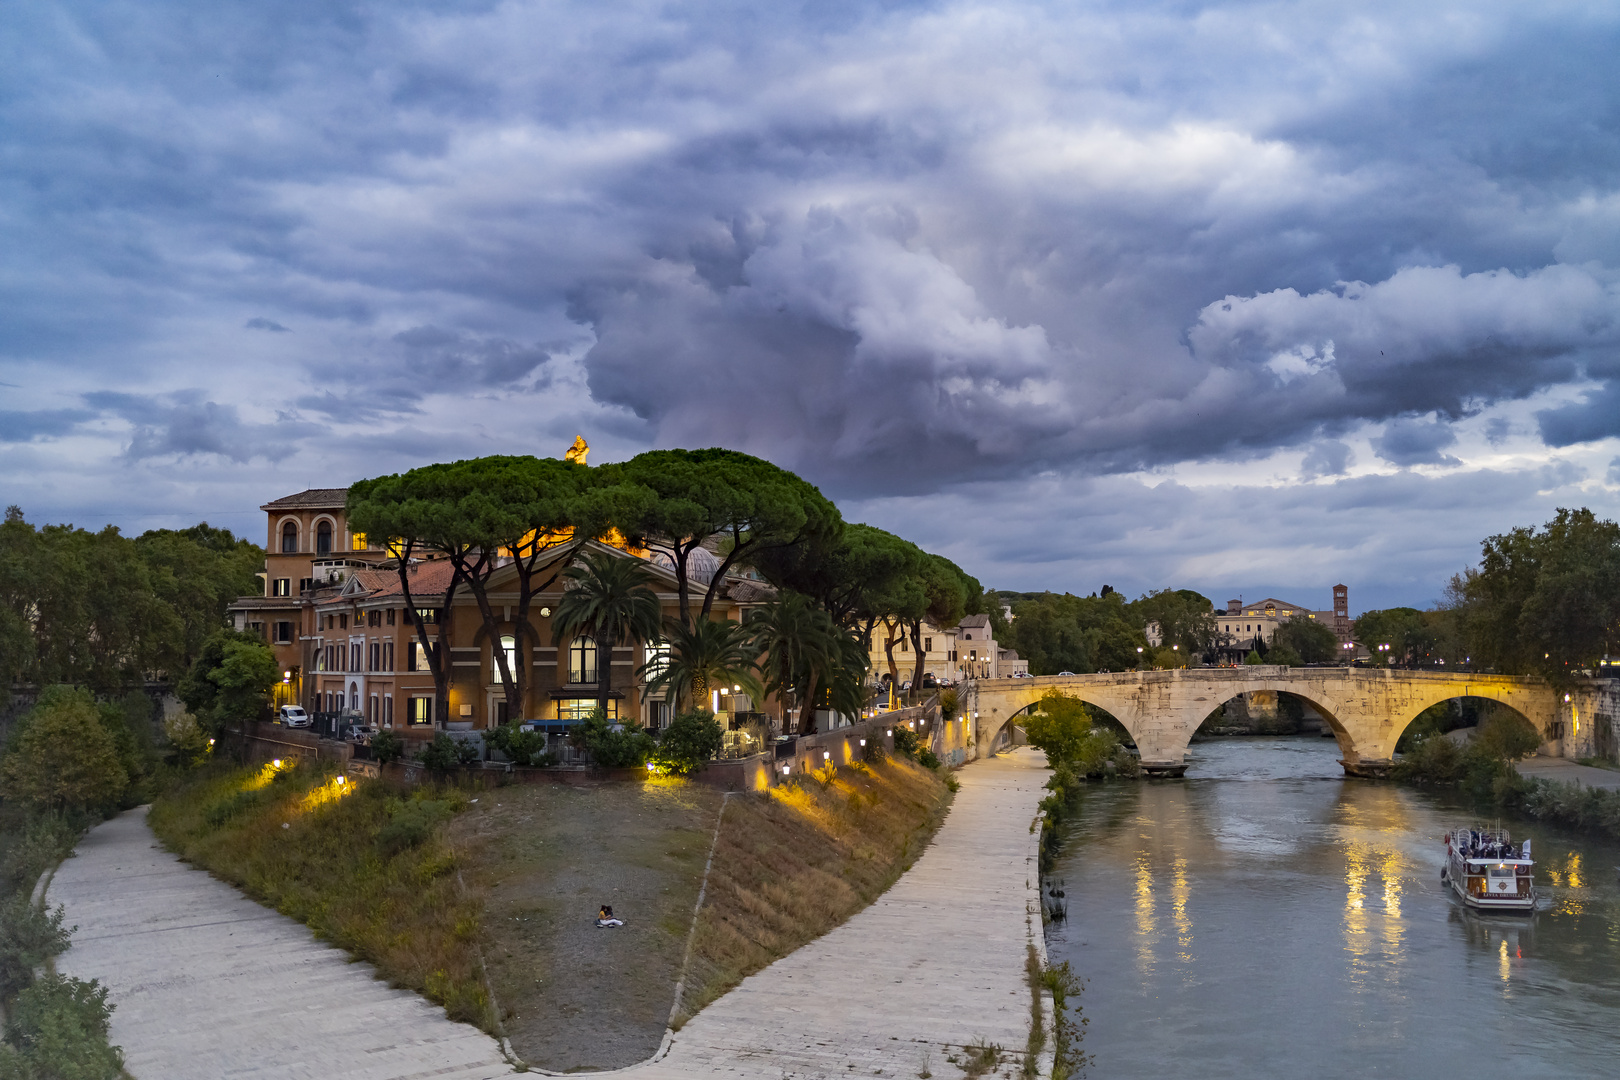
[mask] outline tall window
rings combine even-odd
[[[670,662],[670,646],[667,641],[657,640],[646,643],[646,665],[645,669],[647,681],[651,681],[661,676],[667,669]]]
[[[385,695],[383,701],[383,726],[392,727],[393,721],[393,699],[391,695]]]
[[[316,553],[327,554],[331,553],[333,532],[331,522],[323,519],[317,527],[316,546]]]
[[[411,643],[408,659],[408,671],[431,671],[431,666],[429,662],[426,648],[420,641]]]
[[[283,524],[281,532],[281,553],[298,553],[298,531],[296,523],[290,521]]]
[[[502,650],[505,654],[508,670],[512,678],[516,680],[518,676],[518,658],[515,638],[511,636],[503,636],[500,640]],[[499,681],[499,666],[496,662],[495,669],[492,673],[492,682]]]
[[[278,578],[274,579],[273,590],[273,596],[278,597],[290,597],[291,593],[291,578]]]
[[[374,671],[378,671],[382,670],[381,663],[381,653],[382,649],[380,643],[373,642],[370,646],[369,657],[369,670]]]
[[[396,625],[396,610],[391,608],[386,611],[386,624],[391,627]]]
[[[292,643],[293,635],[293,624],[289,621],[279,621],[275,623],[275,632],[274,639],[277,643],[284,644]]]
[[[414,724],[429,724],[433,722],[433,715],[434,699],[430,697],[412,697],[410,701],[410,722]]]
[[[383,642],[383,648],[382,665],[381,670],[389,672],[394,671],[394,642]]]
[[[588,636],[580,635],[572,639],[569,648],[569,683],[594,683],[598,681],[597,670],[597,647],[594,639]]]

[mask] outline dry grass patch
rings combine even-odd
[[[764,794],[733,796],[725,810],[703,910],[699,916],[677,1026],[748,976],[843,923],[883,893],[918,857],[945,817],[951,794],[940,774],[898,757],[872,766],[856,766],[820,774]]]
[[[284,769],[209,768],[178,785],[154,804],[147,821],[166,845],[185,860],[234,885],[258,901],[310,926],[317,936],[372,963],[393,986],[412,989],[443,1005],[450,1017],[490,1028],[493,1019],[472,946],[479,926],[480,898],[460,893],[444,824],[469,804],[469,794],[456,788],[428,786],[405,792],[378,781],[338,785],[330,768],[300,766]]]
[[[667,1026],[703,871],[723,796],[716,790],[688,781],[651,779],[643,783],[611,783],[580,787],[551,783],[493,789],[451,827],[467,886],[484,897],[482,951],[504,1031],[519,1059],[553,1072],[610,1068],[642,1061],[656,1051]],[[610,904],[626,926],[598,929],[593,920],[601,904]]]

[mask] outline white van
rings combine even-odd
[[[277,722],[290,728],[310,727],[312,723],[312,719],[301,706],[293,705],[284,705],[280,707]]]

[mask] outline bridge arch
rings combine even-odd
[[[1186,751],[1192,734],[1212,710],[1239,693],[1256,690],[1284,691],[1303,698],[1325,718],[1339,743],[1346,772],[1355,775],[1381,775],[1389,768],[1399,736],[1426,707],[1456,697],[1477,697],[1497,701],[1523,714],[1546,737],[1551,737],[1559,710],[1551,687],[1541,679],[1462,672],[1423,672],[1346,668],[1292,668],[1261,665],[1241,668],[1125,672],[1093,675],[969,681],[963,685],[963,705],[974,715],[975,749],[984,755],[1008,722],[1050,690],[1059,689],[1116,717],[1136,743],[1144,769],[1152,775],[1181,775],[1186,769]]]

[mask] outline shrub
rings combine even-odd
[[[896,752],[906,757],[916,760],[918,756],[920,741],[915,731],[902,726],[897,726],[893,729],[893,741]]]
[[[663,731],[657,747],[651,755],[651,761],[664,773],[684,776],[696,771],[717,754],[723,742],[723,730],[711,712],[695,710],[678,714]]]
[[[960,709],[960,697],[959,692],[955,687],[945,689],[941,692],[939,705],[942,719],[947,722],[955,718]]]
[[[465,742],[454,739],[446,733],[440,732],[434,738],[420,753],[419,760],[424,767],[435,773],[444,774],[461,765],[468,765],[478,760],[479,756],[478,747],[470,741]]]
[[[35,907],[26,893],[19,892],[0,903],[0,1001],[6,1000],[29,985],[35,969],[68,948],[71,930],[62,926],[64,911],[59,907],[53,912]]]
[[[521,766],[545,766],[555,764],[557,760],[557,755],[547,750],[547,740],[544,735],[533,731],[525,732],[519,731],[512,734],[505,752],[514,763]]]
[[[117,1080],[122,1074],[122,1052],[106,1043],[113,1006],[107,1002],[107,990],[97,983],[48,974],[18,995],[5,1036],[13,1051],[10,1055],[0,1054],[0,1077],[9,1067],[12,1076],[34,1080]]]
[[[45,814],[30,819],[0,861],[0,897],[15,892],[31,893],[34,884],[43,872],[69,855],[83,831],[80,823],[59,814]]]
[[[606,718],[602,709],[598,707],[570,732],[570,740],[573,745],[586,751],[597,765],[612,768],[635,767],[645,764],[655,748],[654,740],[635,720],[626,720],[617,732]]]
[[[168,743],[170,755],[175,764],[183,768],[193,767],[208,756],[210,750],[208,733],[191,712],[185,711],[166,718],[163,722],[164,736]]]
[[[373,757],[381,764],[387,764],[401,759],[404,754],[404,739],[394,731],[385,729],[373,736],[370,746]]]
[[[917,762],[926,768],[938,770],[941,766],[941,761],[931,749],[923,748],[917,752]]]

